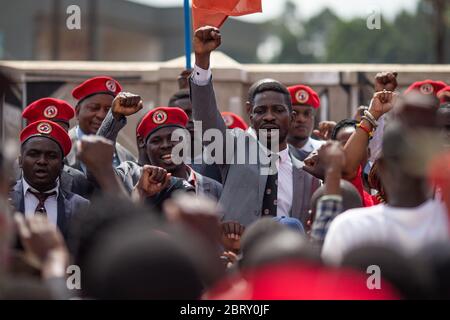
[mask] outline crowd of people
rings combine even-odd
[[[397,72],[380,72],[375,76],[373,97],[352,118],[316,123],[317,111],[321,105],[319,95],[311,88],[302,84],[289,87],[274,79],[261,79],[250,87],[245,107],[250,123],[230,112],[221,112],[216,102],[209,57],[222,41],[220,29],[201,26],[194,34],[195,67],[179,77],[180,88],[165,106],[153,108],[140,119],[136,128],[137,159],[116,141],[119,133],[142,108],[144,103],[139,95],[128,92],[114,78],[103,76],[88,79],[72,90],[75,108],[65,101],[45,96],[27,106],[22,114],[26,124],[20,134],[20,154],[15,160],[1,154],[0,189],[0,299],[407,299],[450,298],[450,278],[446,272],[450,265],[450,86],[438,80],[417,81],[402,93],[397,90]],[[223,139],[207,139],[211,132],[219,133]],[[69,121],[75,116],[78,124],[70,130]],[[181,130],[183,139],[173,139]]]

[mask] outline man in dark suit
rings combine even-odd
[[[73,145],[71,152],[67,156],[67,164],[72,167],[85,172],[85,166],[77,159],[77,146],[76,141],[80,140],[83,135],[95,135],[100,127],[105,117],[112,105],[114,99],[122,89],[120,85],[116,80],[109,77],[100,76],[88,79],[73,90],[72,95],[78,102],[75,109],[78,121],[78,125],[69,131],[69,135]],[[135,157],[126,149],[117,142],[115,145],[115,152],[113,158],[113,165],[118,166],[121,162],[128,161],[136,161]]]
[[[287,146],[287,136],[293,117],[290,95],[286,87],[276,80],[266,79],[257,82],[250,88],[247,110],[255,134],[250,134],[239,129],[228,130],[217,107],[210,68],[210,55],[221,43],[220,30],[212,27],[203,27],[195,31],[194,44],[196,63],[190,82],[190,88],[194,120],[201,121],[203,130],[218,129],[221,133],[224,141],[233,141],[233,148],[230,148],[228,143],[223,143],[223,150],[227,160],[245,153],[245,162],[225,161],[220,164],[216,162],[222,172],[223,182],[223,191],[219,202],[225,213],[224,220],[235,220],[244,225],[248,225],[262,216],[288,216],[299,219],[303,224],[307,221],[311,195],[320,186],[320,181],[302,170],[302,163],[291,155]],[[279,151],[273,151],[278,143]],[[270,162],[270,170],[265,166]],[[273,165],[277,166],[275,171]]]
[[[58,124],[67,132],[69,129],[69,121],[74,117],[75,113],[74,109],[70,104],[63,100],[47,97],[35,101],[26,107],[22,113],[22,117],[26,120],[26,125],[42,120],[48,120]],[[60,176],[60,183],[65,190],[69,190],[87,199],[92,193],[94,188],[87,179],[84,173],[65,164]],[[17,163],[15,163],[15,178],[14,183],[21,178],[22,172]]]
[[[63,160],[71,148],[71,141],[66,131],[56,123],[48,121],[38,121],[27,126],[20,134],[21,152],[19,159],[19,165],[23,173],[22,178],[18,180],[10,194],[10,200],[13,207],[18,211],[29,217],[38,214],[46,216],[52,224],[57,225],[66,240],[68,236],[68,232],[72,217],[80,210],[84,209],[89,205],[89,201],[67,189],[61,182],[60,177],[63,166]]]

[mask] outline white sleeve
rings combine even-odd
[[[201,86],[205,86],[209,83],[212,76],[212,73],[210,68],[207,70],[201,68],[194,64],[194,68],[192,74],[192,80],[196,85]]]

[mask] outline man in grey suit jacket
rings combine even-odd
[[[176,164],[171,160],[172,149],[179,143],[171,140],[172,133],[176,128],[181,128],[185,129],[188,121],[188,117],[184,111],[179,108],[173,107],[166,108],[156,108],[150,111],[147,115],[143,117],[136,131],[137,135],[142,138],[145,145],[147,156],[149,163],[142,163],[164,168],[175,177],[183,179],[189,182],[195,189],[197,194],[203,194],[218,200],[222,191],[222,185],[216,181],[200,174],[184,163]],[[138,112],[142,107],[137,103],[126,103],[114,104],[112,108],[108,113],[97,134],[110,140],[115,141],[120,130],[126,125],[127,121],[126,117]],[[140,174],[139,166],[127,161],[116,168],[116,171],[124,182],[129,181],[136,183]],[[129,189],[130,183],[125,183],[125,188]],[[129,95],[126,99],[133,98]],[[162,117],[157,121],[158,116]]]
[[[244,225],[248,225],[270,211],[263,209],[263,203],[271,191],[268,187],[269,175],[264,172],[264,164],[269,162],[269,149],[278,143],[280,152],[276,153],[277,179],[275,183],[278,198],[274,201],[276,212],[269,213],[272,215],[293,217],[299,219],[304,225],[307,221],[311,195],[320,185],[320,181],[302,170],[302,163],[289,154],[287,143],[288,130],[293,119],[290,95],[285,86],[274,80],[266,79],[258,82],[250,88],[247,108],[252,126],[255,130],[256,136],[240,130],[226,130],[226,126],[216,104],[210,68],[210,53],[220,45],[221,41],[220,31],[212,27],[203,27],[195,31],[194,44],[196,63],[190,81],[191,98],[193,106],[194,121],[202,121],[202,130],[219,129],[225,139],[231,139],[235,143],[232,151],[224,144],[224,151],[228,158],[233,152],[244,152],[251,155],[252,146],[257,145],[256,160],[253,164],[248,157],[243,164],[228,163],[218,164],[223,176],[223,191],[219,202],[225,213],[223,220],[235,220]],[[239,150],[236,141],[246,139],[244,146],[245,150]],[[272,137],[277,140],[272,141]]]
[[[66,157],[66,163],[70,166],[86,173],[84,165],[77,159],[77,141],[81,139],[83,135],[95,135],[109,110],[115,102],[115,97],[121,92],[122,88],[118,81],[109,77],[101,76],[88,79],[75,88],[72,92],[72,96],[78,101],[75,110],[76,116],[78,120],[78,125],[69,131],[69,135],[72,142],[72,150]],[[113,165],[117,166],[124,161],[136,161],[135,157],[126,149],[117,142],[115,145],[115,153],[113,159]]]

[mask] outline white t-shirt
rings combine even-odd
[[[447,212],[443,203],[435,200],[429,200],[416,208],[397,208],[382,204],[373,207],[352,209],[345,212],[337,217],[331,224],[325,239],[322,251],[322,257],[325,262],[339,265],[346,253],[353,249],[366,244],[385,245],[398,250],[406,255],[411,255],[416,253],[425,246],[434,242],[449,240],[449,229]]]

